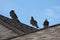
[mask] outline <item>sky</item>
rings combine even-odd
[[[37,22],[39,27],[42,28],[43,27],[43,23],[45,19],[48,19],[50,27],[52,25],[54,25],[60,23],[60,0],[0,0],[0,14],[6,16],[6,17],[11,18],[10,15],[9,11],[10,12],[12,10],[14,10],[16,14],[18,17],[18,18],[20,21],[21,22],[30,26],[32,26],[30,23],[31,16],[35,17],[34,18]]]

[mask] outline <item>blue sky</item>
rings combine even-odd
[[[32,26],[30,23],[30,17],[33,16],[36,21],[37,21],[40,28],[44,26],[42,25],[44,20],[47,18],[50,23],[50,25],[52,25],[60,23],[60,18],[59,20],[60,16],[60,0],[0,0],[0,14],[1,14],[7,17],[11,18],[9,14],[10,10],[13,10],[11,9],[15,10],[15,12],[17,15],[20,21],[25,24]]]

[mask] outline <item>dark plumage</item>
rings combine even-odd
[[[10,13],[10,17],[11,15],[12,19],[16,20],[14,19],[18,19],[17,15],[15,14],[14,10],[11,10]]]
[[[49,24],[48,20],[46,19],[43,24],[45,28],[48,28]]]
[[[32,25],[37,27],[38,28],[39,28],[37,24],[37,23],[36,19],[35,21],[32,15],[31,18],[30,22]]]

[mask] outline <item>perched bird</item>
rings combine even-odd
[[[32,24],[32,25],[37,27],[38,28],[39,28],[36,20],[35,21],[32,15],[31,17],[30,24]]]
[[[48,28],[49,24],[48,20],[46,19],[43,24],[44,26],[44,28]]]
[[[11,18],[15,20],[19,18],[17,16],[14,11],[15,10],[11,10],[10,12],[10,16],[13,17]]]

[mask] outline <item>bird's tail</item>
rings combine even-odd
[[[35,27],[39,28],[38,25]]]

